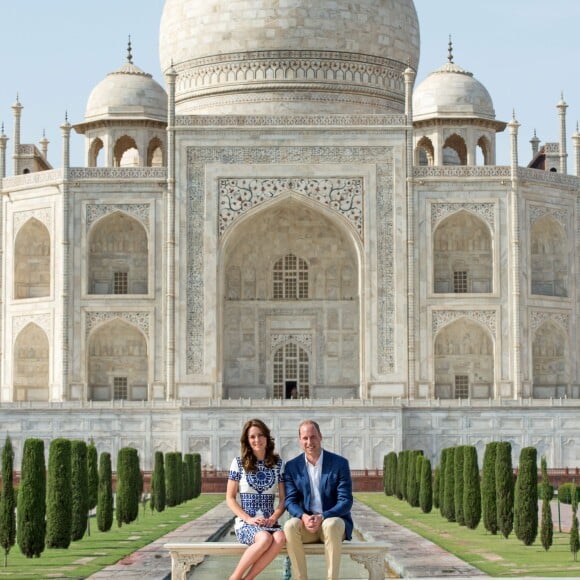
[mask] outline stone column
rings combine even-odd
[[[14,143],[13,156],[13,160],[14,164],[13,169],[14,175],[18,175],[20,172],[20,147],[21,119],[21,115],[23,107],[19,101],[18,94],[17,99],[15,104],[12,107],[14,114],[14,126],[13,139]]]
[[[166,203],[166,221],[167,225],[166,234],[166,298],[166,394],[166,399],[175,399],[177,395],[175,391],[175,274],[176,267],[175,260],[175,87],[177,74],[173,66],[166,75],[168,86],[168,115],[167,138],[167,180]]]
[[[561,100],[557,106],[559,112],[560,122],[560,172],[565,175],[567,172],[567,166],[566,123],[566,110],[568,106],[564,100],[563,94]]]
[[[534,133],[533,137],[530,141],[530,142],[532,146],[532,158],[535,158],[539,151],[539,147],[540,141],[536,134],[536,130],[534,128]]]
[[[6,153],[8,138],[4,131],[4,123],[1,127],[0,140],[0,179],[6,178]]]
[[[63,142],[63,149],[62,153],[63,159],[62,212],[62,271],[60,272],[62,288],[62,299],[61,338],[62,342],[61,349],[62,379],[60,396],[56,397],[55,393],[51,393],[51,400],[66,400],[69,396],[68,382],[69,378],[69,306],[70,298],[69,291],[70,259],[69,224],[70,215],[69,198],[69,182],[68,177],[70,166],[70,138],[72,126],[68,121],[67,115],[65,113],[65,121],[61,127]]]
[[[408,352],[407,363],[408,367],[407,394],[409,398],[417,397],[415,372],[416,358],[415,330],[415,222],[413,173],[414,165],[414,153],[413,149],[414,143],[412,96],[416,72],[409,67],[404,71],[405,88],[406,153],[406,182],[407,221],[406,225],[407,253],[407,348]]]
[[[577,123],[576,132],[572,137],[574,145],[575,169],[575,175],[580,177],[580,133],[579,128]]]
[[[521,363],[520,309],[521,305],[520,276],[520,238],[519,211],[518,154],[518,132],[520,125],[516,119],[515,114],[508,125],[511,141],[511,164],[510,219],[511,226],[510,230],[511,260],[511,290],[513,357],[512,368],[512,377],[514,388],[514,395],[518,398],[522,398]]]

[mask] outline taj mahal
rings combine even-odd
[[[13,132],[0,134],[0,426],[12,438],[18,459],[25,437],[93,439],[100,452],[135,446],[148,470],[155,451],[199,452],[204,466],[225,470],[238,449],[242,423],[255,416],[269,423],[283,457],[297,453],[297,424],[306,417],[321,424],[325,446],[347,456],[353,469],[380,468],[389,450],[421,449],[434,461],[443,447],[471,443],[482,453],[487,441],[510,440],[516,461],[522,447],[535,446],[551,467],[580,467],[580,351],[580,134],[573,135],[574,153],[568,161],[566,105],[563,98],[553,113],[559,140],[548,144],[533,138],[528,159],[518,160],[518,119],[497,120],[491,95],[465,63],[456,63],[452,45],[439,68],[423,79],[415,78],[420,56],[419,22],[413,0],[203,0],[166,0],[160,26],[161,83],[137,65],[130,43],[124,63],[96,83],[87,100],[84,119],[64,121],[58,164],[48,158],[47,143],[20,143],[25,110],[18,98],[12,109]],[[71,132],[84,136],[84,166],[70,166]],[[510,165],[496,166],[496,139],[500,133],[510,144]]]

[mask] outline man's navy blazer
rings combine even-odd
[[[321,497],[323,509],[323,518],[340,517],[345,521],[345,539],[350,540],[352,536],[353,525],[351,510],[353,502],[352,483],[349,464],[346,458],[328,451],[324,449],[321,478]],[[311,514],[310,508],[311,496],[310,482],[306,465],[305,455],[303,453],[286,463],[284,473],[285,495],[286,493],[285,506],[291,516],[301,518],[304,513]]]

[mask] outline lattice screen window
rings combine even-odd
[[[127,377],[113,377],[113,396],[114,400],[128,400],[128,384]]]
[[[128,272],[114,272],[114,281],[113,294],[128,294]]]
[[[273,269],[273,298],[278,300],[283,299],[307,299],[309,290],[308,269],[308,265],[306,261],[291,254],[289,254],[276,262]]]
[[[307,352],[294,343],[287,343],[275,352],[273,362],[273,398],[310,398],[309,382],[310,372],[310,364]]]
[[[467,271],[454,271],[454,293],[468,293],[468,276]]]
[[[469,398],[469,377],[466,375],[455,375],[455,399],[465,399]]]

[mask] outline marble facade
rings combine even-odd
[[[175,66],[165,63],[167,92],[129,60],[92,91],[84,121],[73,128],[85,136],[86,168],[69,166],[70,124],[63,125],[63,168],[51,169],[44,153],[14,137],[14,176],[0,175],[1,208],[0,423],[13,439],[18,459],[26,436],[92,438],[101,452],[131,445],[139,449],[145,469],[151,469],[154,451],[200,452],[204,466],[225,469],[238,449],[241,425],[255,415],[267,420],[285,457],[298,451],[295,429],[303,417],[320,421],[326,445],[348,457],[354,469],[382,468],[383,456],[391,450],[421,448],[435,462],[442,447],[473,443],[482,453],[486,442],[500,438],[511,440],[516,461],[520,448],[534,444],[552,467],[580,465],[575,437],[580,406],[578,348],[580,177],[518,165],[516,121],[507,124],[512,142],[512,165],[495,166],[495,138],[507,125],[496,120],[490,95],[473,76],[451,62],[414,88],[414,67],[418,58],[418,24],[412,0],[380,2],[377,30],[353,33],[353,19],[337,24],[352,36],[349,48],[339,42],[330,53],[303,42],[312,22],[288,31],[288,46],[275,48],[265,34],[263,51],[239,41],[231,52],[218,51],[220,24],[199,48],[181,46],[183,38],[162,33],[162,62],[175,49]],[[187,0],[168,0],[163,23],[168,29],[203,28],[202,17],[188,22]],[[233,36],[248,34],[253,25],[233,16]],[[376,0],[365,0],[355,21],[371,17]],[[0,135],[0,166],[6,169],[6,135]],[[563,157],[561,147],[545,147],[543,154]],[[278,3],[253,0],[275,14]],[[234,10],[214,0],[216,14]],[[392,50],[391,59],[378,56],[386,45]],[[19,124],[22,105],[14,109]]]

